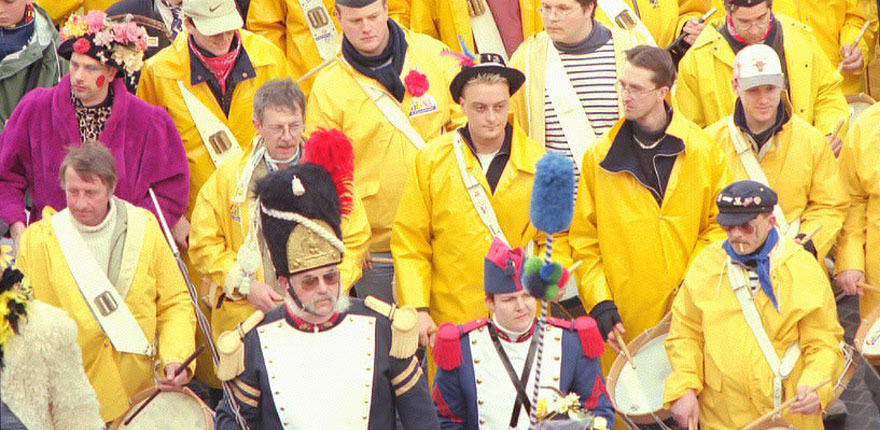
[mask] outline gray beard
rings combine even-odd
[[[302,319],[307,320],[315,317],[315,315],[308,313],[304,309],[297,306],[291,298],[288,295],[285,299],[286,304],[291,313],[295,316]],[[334,302],[333,309],[334,313],[343,313],[349,309],[351,302],[348,295],[342,293],[340,286],[339,296]],[[310,310],[312,310],[312,303],[304,303],[304,306]]]

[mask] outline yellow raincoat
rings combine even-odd
[[[314,84],[306,114],[306,132],[310,133],[320,127],[341,129],[352,142],[355,154],[354,177],[368,217],[372,234],[370,252],[389,252],[392,224],[402,190],[417,149],[402,132],[392,125],[359,85],[364,84],[385,91],[380,83],[357,72],[343,57],[341,51],[337,51],[337,60],[321,71]],[[429,88],[423,96],[414,99],[408,91],[399,107],[408,117],[413,128],[426,142],[465,123],[465,118],[449,93],[449,85],[458,70],[458,64],[451,57],[439,55],[445,46],[432,38],[403,29],[408,45],[401,80],[413,69],[427,76]]]
[[[817,251],[818,261],[822,261],[832,246],[843,223],[849,200],[839,172],[837,161],[823,134],[798,117],[793,115],[775,136],[764,145],[770,145],[759,161],[770,186],[777,192],[780,204],[787,222],[801,219],[799,233],[808,234],[821,225],[821,230],[811,239]],[[750,179],[732,143],[728,127],[727,116],[705,130],[727,154],[732,181]],[[747,141],[751,143],[751,138],[737,129]],[[757,156],[752,145],[752,153]]]
[[[224,162],[201,189],[193,210],[189,254],[194,266],[222,290],[228,272],[236,261],[237,253],[250,229],[251,223],[253,190],[258,179],[267,173],[266,169],[255,171],[248,187],[248,198],[242,203],[232,202],[241,173],[252,154],[248,153]],[[345,292],[360,278],[362,261],[366,253],[370,235],[368,222],[362,203],[355,190],[351,212],[343,217],[341,227],[346,250],[340,268],[342,285]],[[220,333],[229,330],[252,314],[255,310],[245,298],[227,296],[220,307],[215,307],[211,313],[213,337],[217,337]],[[263,270],[258,270],[257,280],[271,285],[275,285],[275,280],[265,281]],[[215,297],[213,306],[218,305]]]
[[[880,285],[880,205],[880,146],[880,130],[877,126],[880,121],[880,104],[876,104],[862,113],[845,140],[840,159],[840,169],[851,200],[839,241],[835,271],[838,273],[844,270],[859,270],[865,272],[867,284]],[[861,315],[865,316],[873,309],[880,305],[880,292],[866,291],[860,302]]]
[[[843,131],[849,118],[848,106],[840,88],[841,77],[818,46],[810,28],[785,16],[776,15],[776,18],[783,28],[788,80],[791,88],[790,98],[794,113],[802,118],[825,134],[830,134],[841,120],[845,121]],[[736,96],[731,85],[734,54],[728,43],[715,28],[723,22],[723,17],[710,22],[681,61],[676,89],[672,97],[673,104],[676,109],[701,127],[705,127],[733,113]]]
[[[191,183],[189,202],[195,202],[199,190],[215,170],[213,163],[183,99],[176,81],[181,80],[187,89],[229,127],[244,153],[250,152],[252,141],[256,133],[252,123],[253,98],[257,89],[268,80],[292,76],[280,50],[262,37],[244,30],[239,30],[242,44],[257,75],[238,83],[233,90],[228,118],[223,112],[205,81],[192,87],[190,81],[190,56],[187,37],[178,37],[173,44],[149,59],[143,67],[136,95],[150,104],[165,107],[175,124],[183,142],[189,163]],[[193,204],[189,204],[187,216],[192,212]]]
[[[460,36],[470,52],[476,53],[467,0],[412,0],[411,9],[410,28],[414,31],[428,35],[440,40],[455,51],[461,51],[458,37]],[[519,0],[522,30],[524,39],[543,30],[543,23],[537,10],[540,6],[540,2],[536,0]],[[481,0],[486,8],[487,12],[491,13],[485,0]]]
[[[489,315],[484,302],[483,276],[483,260],[494,238],[479,216],[465,188],[453,148],[453,133],[448,133],[433,141],[417,155],[401,198],[392,234],[391,248],[396,270],[398,299],[401,305],[429,309],[432,318],[438,325],[444,322],[460,324]],[[466,167],[479,181],[488,196],[506,238],[512,248],[524,247],[539,234],[530,222],[528,209],[536,163],[544,153],[540,145],[531,140],[518,127],[513,127],[510,157],[493,194],[478,161],[462,138],[462,146]]]
[[[807,25],[811,28],[820,47],[835,68],[843,58],[840,53],[841,45],[853,43],[868,15],[862,0],[831,0],[815,1],[793,0],[774,0],[772,9],[775,14],[781,14],[795,19]],[[843,74],[843,81],[841,87],[845,95],[856,94],[862,91],[864,72],[871,58],[869,54],[873,51],[873,44],[876,40],[878,25],[876,14],[864,37],[858,45],[864,57],[864,66],[858,74]],[[717,16],[724,16],[723,0],[713,0],[713,4],[718,10]]]
[[[654,38],[658,47],[665,48],[675,40],[681,32],[686,22],[690,19],[697,19],[710,9],[710,0],[679,0],[675,1],[653,0],[623,0],[626,5],[636,13]],[[614,23],[598,6],[595,17],[605,25],[610,26]]]
[[[47,11],[53,23],[59,26],[63,25],[71,14],[76,13],[86,13],[92,10],[100,10],[104,11],[119,0],[37,0],[36,3],[41,7]]]
[[[579,295],[587,311],[604,300],[614,300],[626,331],[624,338],[627,342],[645,330],[656,325],[669,310],[676,291],[691,260],[702,247],[725,236],[714,220],[718,210],[713,202],[721,189],[729,183],[728,162],[724,153],[716,150],[714,142],[700,129],[675,111],[666,133],[684,141],[684,150],[676,156],[661,207],[650,192],[628,171],[612,172],[599,165],[614,147],[631,144],[625,141],[614,142],[625,120],[621,120],[587,151],[583,160],[573,218],[567,239],[556,241],[556,251],[561,255],[569,253],[574,261],[584,261],[577,272],[579,281]],[[616,355],[609,347],[603,358],[603,369],[607,372]]]
[[[98,396],[103,421],[109,422],[122,415],[130,406],[128,400],[139,392],[155,386],[152,361],[147,356],[117,352],[87,306],[70,270],[55,235],[51,220],[55,210],[46,208],[40,221],[30,226],[23,235],[16,264],[31,282],[36,299],[65,310],[78,325],[78,342],[82,351],[85,371]],[[142,212],[146,219],[146,231],[138,260],[123,260],[121,272],[128,268],[135,271],[125,302],[149,341],[158,338],[157,353],[160,372],[167,363],[181,363],[194,351],[196,322],[192,305],[184,281],[157,221],[149,212],[117,199],[116,204],[125,204],[130,219],[135,211]],[[194,370],[195,362],[189,369]]]
[[[727,255],[718,241],[705,248],[695,259],[673,304],[671,328],[664,345],[674,372],[666,379],[663,399],[667,407],[691,388],[698,394],[700,428],[707,430],[736,429],[741,428],[774,408],[772,391],[773,375],[753,333],[744,319],[740,305],[728,279],[726,267]],[[802,352],[790,375],[783,383],[782,402],[796,396],[798,385],[812,386],[827,378],[836,379],[843,369],[843,355],[840,346],[843,335],[827,276],[811,255],[790,239],[781,240],[771,252],[771,281],[780,312],[776,312],[767,295],[759,289],[754,302],[777,356],[781,357],[793,342],[798,341]],[[781,418],[801,430],[824,429],[821,415],[790,414],[786,411]],[[818,390],[821,406],[827,407],[833,392],[831,383]]]
[[[526,39],[513,55],[510,62],[510,67],[515,68],[525,73],[529,80],[529,84],[512,96],[510,101],[511,111],[516,122],[531,138],[540,143],[545,142],[545,104],[546,82],[546,66],[548,42],[552,43],[545,31]],[[632,47],[632,40],[626,32],[618,30],[614,26],[608,27],[612,32],[616,61],[616,71],[618,75],[625,60],[625,51]]]

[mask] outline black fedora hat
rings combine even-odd
[[[514,68],[507,67],[503,59],[500,55],[492,53],[481,53],[479,62],[470,67],[464,66],[454,78],[450,85],[450,91],[453,98],[458,104],[463,89],[466,83],[479,74],[496,74],[505,78],[508,82],[510,95],[513,95],[523,84],[526,78],[524,74],[518,70]]]

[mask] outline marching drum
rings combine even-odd
[[[187,430],[213,430],[213,413],[207,405],[188,388],[170,391],[163,391],[154,399],[127,425],[123,424],[153,392],[154,387],[136,394],[131,400],[131,406],[128,411],[110,425],[108,430],[149,430],[164,429]]]
[[[846,95],[846,100],[848,104],[850,113],[850,127],[854,123],[861,114],[865,110],[875,103],[874,99],[863,93]]]
[[[667,314],[659,324],[638,336],[627,346],[637,369],[635,371],[622,355],[619,355],[612,364],[607,379],[607,389],[609,396],[617,411],[629,426],[639,429],[651,429],[674,428],[674,421],[669,410],[663,409],[663,393],[665,379],[673,372],[666,354],[664,343],[670,328],[671,314]]]
[[[855,347],[858,351],[869,364],[874,367],[874,371],[880,378],[880,346],[880,305],[864,318],[855,335],[854,342]]]

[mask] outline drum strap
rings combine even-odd
[[[643,44],[652,46],[656,46],[656,42],[650,32],[639,17],[637,12],[633,12],[629,7],[624,0],[598,0],[597,5],[606,15],[612,23],[621,29],[629,31],[633,42],[633,46]],[[636,5],[636,1],[634,0],[632,5]]]
[[[791,344],[780,360],[768,336],[749,289],[749,283],[746,271],[743,267],[734,263],[728,257],[727,266],[727,275],[739,303],[747,324],[753,333],[764,356],[774,376],[773,385],[773,395],[774,407],[778,407],[782,401],[783,389],[782,384],[789,376],[801,354],[798,340]]]
[[[493,237],[503,241],[506,245],[510,246],[501,228],[486,191],[474,175],[468,171],[465,163],[462,145],[462,138],[460,133],[457,129],[453,134],[453,148],[462,179],[471,201],[481,220],[491,233]]]
[[[475,45],[479,53],[493,53],[501,55],[506,65],[508,62],[507,53],[505,48],[498,28],[492,13],[484,0],[474,0],[468,2],[470,7],[471,3],[478,4],[477,10],[469,10],[470,20],[470,25],[473,35]]]
[[[528,382],[537,347],[537,341],[538,336],[532,336],[528,352],[521,375],[517,377],[515,370],[501,344],[498,336],[496,327],[491,322],[488,326],[489,333],[494,346],[517,393],[517,399],[514,404],[510,422],[510,428],[516,428],[522,406],[524,405],[526,412],[530,410],[531,404],[525,389],[525,386]]]
[[[400,108],[396,101],[386,92],[367,84],[361,82],[357,78],[353,78],[358,82],[362,89],[385,116],[389,123],[404,135],[416,149],[422,149],[426,144],[424,140],[413,127],[408,118]]]
[[[337,39],[338,33],[327,9],[322,0],[299,0],[299,4],[306,21],[313,40],[320,56],[322,60],[327,60],[334,57],[334,53],[335,43]]]
[[[750,179],[754,181],[759,182],[769,187],[769,182],[754,153],[751,145],[745,138],[734,122],[732,114],[728,118],[728,131],[733,145],[736,151],[740,161]],[[784,236],[792,238],[798,234],[800,224],[800,220],[796,220],[789,224],[779,204],[776,204],[773,210],[773,214],[776,218],[779,231]],[[764,146],[769,149],[769,144]],[[773,139],[777,139],[774,135]]]
[[[242,151],[232,132],[226,124],[215,116],[186,86],[182,80],[176,80],[177,84],[189,113],[215,168],[219,166],[225,159],[241,153]]]

